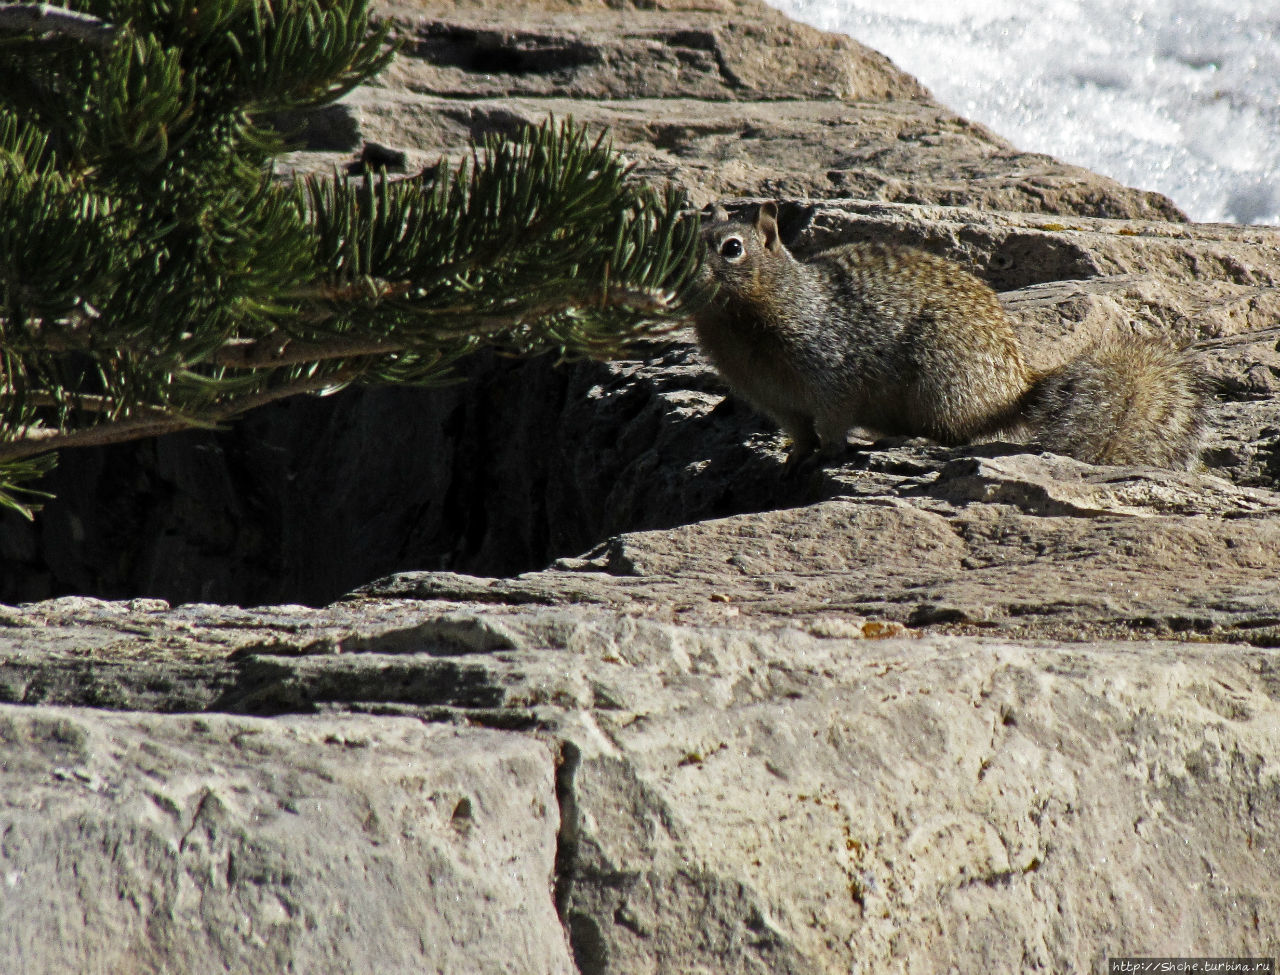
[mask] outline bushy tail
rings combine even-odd
[[[1040,376],[1028,394],[1024,416],[1033,439],[1041,448],[1095,464],[1140,465],[1187,469],[1195,465],[1203,437],[1207,382],[1191,357],[1162,340],[1129,335],[1109,337],[1072,360]]]

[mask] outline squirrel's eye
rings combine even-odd
[[[719,252],[721,256],[728,260],[735,260],[741,258],[744,252],[742,241],[736,237],[730,237],[723,241],[720,247]]]

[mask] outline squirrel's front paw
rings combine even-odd
[[[818,462],[820,455],[816,445],[812,443],[803,445],[793,442],[788,450],[788,454],[783,466],[784,476],[793,476],[799,469],[812,467]]]

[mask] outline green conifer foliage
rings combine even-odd
[[[486,345],[517,353],[608,356],[633,339],[681,319],[702,295],[694,276],[699,256],[697,228],[680,196],[639,186],[606,143],[569,122],[545,124],[511,140],[487,138],[461,166],[442,163],[414,178],[274,178],[269,164],[287,145],[264,121],[273,114],[331,102],[383,67],[393,54],[384,28],[371,26],[367,0],[79,0],[69,8],[0,2],[0,504],[28,509],[34,496],[21,486],[47,469],[57,448],[108,443],[215,424],[274,399],[361,382],[438,382],[458,357]]]

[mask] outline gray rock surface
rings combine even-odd
[[[1163,332],[1200,350],[1215,398],[1203,471],[1098,468],[1000,443],[951,450],[917,440],[854,444],[837,465],[784,478],[782,438],[725,391],[684,332],[611,363],[470,362],[467,384],[436,391],[359,391],[262,410],[231,430],[64,457],[57,502],[34,524],[0,524],[3,595],[18,604],[0,611],[0,951],[25,973],[119,971],[640,972],[1099,972],[1116,955],[1280,955],[1280,492],[1280,231],[1188,223],[1167,200],[1015,148],[943,107],[883,57],[743,0],[679,0],[641,9],[594,4],[384,5],[406,43],[388,76],[308,120],[299,170],[353,162],[372,154],[413,166],[462,152],[467,137],[556,114],[608,126],[643,178],[678,180],[699,203],[780,197],[783,235],[800,252],[855,238],[905,241],[965,262],[994,285],[1043,364],[1113,329]]]
[[[403,577],[326,609],[188,606],[67,599],[11,610],[0,643],[0,696],[26,706],[0,706],[0,761],[5,769],[0,872],[8,886],[0,937],[31,971],[281,970],[627,972],[1104,971],[1105,957],[1128,954],[1274,954],[1280,939],[1275,843],[1280,831],[1280,675],[1273,650],[1217,643],[1023,641],[931,635],[828,607],[783,617],[741,606],[707,581],[667,577],[660,596],[626,602],[605,573],[579,571],[557,605],[528,605],[532,589],[480,595],[481,580]],[[96,679],[116,696],[104,702],[83,666],[91,649]],[[168,703],[201,715],[143,715]],[[821,568],[813,555],[793,575],[802,579]]]
[[[549,747],[527,736],[425,723],[409,718],[281,717],[268,720],[219,714],[197,716],[117,714],[79,708],[0,706],[0,752],[6,786],[0,798],[0,879],[0,950],[13,972],[341,972],[572,973],[568,946],[555,914],[551,881],[559,822]]]

